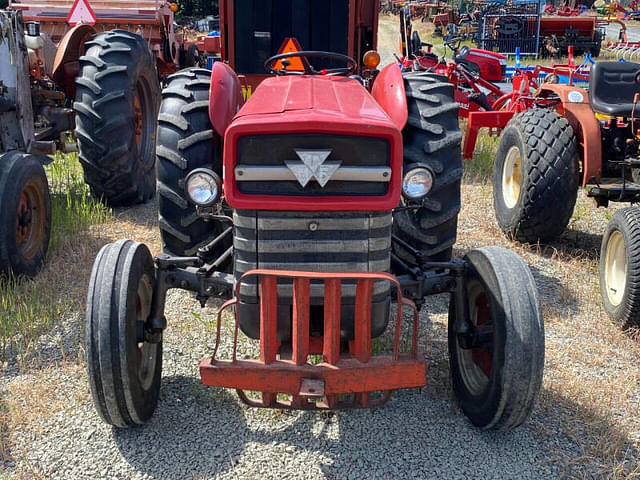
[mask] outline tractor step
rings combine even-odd
[[[629,181],[623,183],[620,178],[602,178],[598,184],[590,184],[585,186],[587,196],[613,201],[635,201],[640,200],[640,184]]]
[[[389,273],[327,273],[267,270],[251,270],[243,275],[236,285],[236,297],[223,304],[218,313],[215,348],[212,357],[203,359],[200,364],[201,381],[207,385],[236,389],[242,401],[251,406],[257,407],[312,410],[346,408],[373,408],[384,404],[396,389],[422,387],[426,382],[426,361],[417,348],[418,326],[418,312],[414,303],[402,296],[402,289],[397,278]],[[217,360],[216,355],[220,341],[221,318],[223,311],[237,303],[241,284],[250,276],[258,277],[260,288],[260,358],[238,360],[236,356],[239,322],[236,308],[233,352],[231,360]],[[381,280],[389,282],[397,293],[397,311],[392,355],[371,355],[371,307],[374,282]],[[278,279],[293,281],[292,329],[290,350],[277,339]],[[342,280],[356,280],[354,339],[349,342],[348,352],[341,352],[341,284]],[[312,281],[324,281],[324,331],[322,337],[310,337],[310,285]],[[401,353],[399,347],[402,328],[402,306],[408,306],[413,312],[412,338],[410,351]],[[322,363],[312,365],[308,355],[322,355]],[[260,392],[260,399],[250,398],[244,391]]]

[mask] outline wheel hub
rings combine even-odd
[[[45,233],[45,197],[39,185],[35,181],[30,181],[25,186],[20,196],[16,212],[15,229],[15,237],[16,243],[21,255],[25,258],[30,259],[37,255],[39,251],[43,248],[43,241]]]
[[[142,339],[138,338],[137,347],[137,369],[138,375],[142,388],[146,390],[151,387],[155,375],[156,357],[158,350],[158,344],[147,342]],[[138,286],[136,302],[136,330],[139,330],[138,326],[146,321],[150,315],[153,291],[152,280],[147,276],[143,276]],[[139,332],[135,331],[138,337]]]
[[[29,204],[28,197],[24,191],[20,198],[17,213],[17,221],[16,238],[19,244],[23,243],[28,239],[31,232],[32,218],[33,220],[32,208]]]
[[[605,281],[607,296],[609,301],[612,305],[617,306],[621,303],[625,292],[627,273],[627,260],[626,249],[623,234],[619,231],[615,230],[611,234],[607,243],[605,258]]]
[[[516,146],[512,146],[507,153],[504,164],[502,174],[502,190],[504,203],[509,208],[513,208],[517,204],[520,194],[522,182],[522,163],[520,149]]]
[[[481,395],[486,389],[492,374],[493,366],[493,324],[489,299],[479,283],[474,282],[469,288],[469,308],[470,320],[473,327],[473,332],[470,344],[465,349],[459,339],[457,353],[461,376],[469,392],[474,395]]]

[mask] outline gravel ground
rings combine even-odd
[[[545,314],[547,348],[544,385],[531,421],[509,434],[484,433],[471,426],[452,399],[446,348],[447,298],[433,297],[421,314],[421,343],[429,364],[426,388],[397,392],[389,404],[374,411],[318,413],[250,409],[242,405],[232,391],[201,386],[196,363],[213,348],[212,316],[217,305],[209,305],[203,312],[189,293],[173,292],[168,297],[162,393],[158,410],[147,426],[128,430],[116,430],[100,422],[91,402],[83,357],[81,304],[76,314],[57,320],[54,330],[42,336],[30,363],[13,359],[6,363],[0,380],[1,412],[5,419],[4,432],[0,428],[3,473],[7,478],[114,479],[305,478],[620,478],[640,473],[638,453],[640,442],[640,344],[630,333],[624,334],[607,320],[600,304],[597,282],[597,260],[601,233],[612,210],[596,209],[581,195],[569,229],[559,241],[548,247],[525,247],[509,243],[500,233],[493,217],[490,184],[468,180],[463,187],[463,200],[456,255],[481,245],[498,244],[516,249],[531,266],[541,295]],[[159,247],[154,204],[119,212],[115,221],[90,231],[85,254],[77,260],[87,271],[101,243],[125,237],[148,243],[156,253]],[[86,274],[60,286],[70,299],[86,289]],[[223,353],[230,349],[229,323],[224,324]],[[255,348],[242,342],[241,350]]]

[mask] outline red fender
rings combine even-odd
[[[395,63],[391,63],[384,68],[376,77],[372,90],[372,95],[379,105],[390,118],[399,130],[403,129],[407,121],[408,115],[408,110],[403,76],[399,66]]]
[[[544,83],[534,96],[545,97],[550,93],[555,94],[560,98],[561,102],[557,107],[558,113],[566,117],[574,132],[579,148],[579,157],[582,153],[582,158],[575,161],[582,160],[582,167],[583,173],[582,184],[583,188],[588,183],[596,183],[601,180],[602,170],[602,142],[599,122],[596,118],[590,105],[588,93],[578,87],[560,84]]]
[[[58,46],[51,74],[56,84],[62,88],[68,98],[74,99],[75,95],[75,79],[79,73],[79,57],[85,54],[85,48],[84,44],[97,33],[93,26],[81,23],[70,29],[64,36]]]
[[[236,74],[227,64],[220,62],[215,62],[212,69],[209,102],[209,117],[214,130],[220,137],[224,138],[225,131],[232,121],[234,116],[243,104],[243,99],[240,82]]]

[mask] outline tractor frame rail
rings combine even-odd
[[[373,408],[384,404],[395,389],[421,387],[426,384],[426,363],[423,355],[418,351],[418,311],[413,301],[403,297],[400,281],[389,273],[327,273],[255,269],[245,273],[235,287],[235,297],[224,303],[218,312],[215,348],[213,354],[200,362],[200,371],[203,384],[236,389],[241,399],[250,406],[272,408],[315,410],[345,408]],[[232,360],[220,360],[216,358],[221,336],[221,321],[223,312],[238,302],[242,281],[251,276],[258,277],[260,288],[260,359],[238,360],[237,347],[239,323],[236,309]],[[397,308],[392,355],[371,355],[371,306],[374,281],[389,281],[397,296]],[[291,350],[286,352],[277,338],[278,279],[289,279],[293,281],[292,331]],[[356,280],[354,339],[348,342],[348,352],[341,352],[341,284],[343,280]],[[322,337],[310,337],[310,285],[312,281],[324,281],[324,329]],[[402,307],[408,307],[414,314],[410,352],[400,353],[403,311]],[[309,355],[322,355],[322,362],[316,365],[309,363]],[[261,400],[251,400],[245,391],[261,392]],[[291,398],[286,400],[280,399],[284,395]]]

